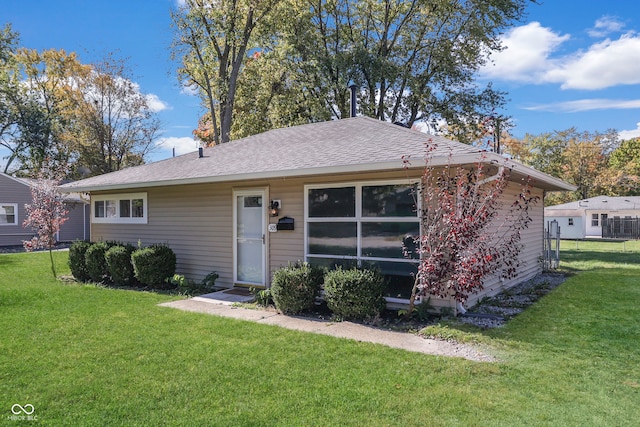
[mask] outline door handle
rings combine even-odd
[[[262,243],[265,244],[265,234],[262,234]]]

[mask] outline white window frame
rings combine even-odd
[[[110,194],[91,196],[91,223],[103,223],[107,224],[111,223],[116,224],[148,224],[148,209],[147,192],[143,192],[139,193],[132,193]],[[120,217],[120,200],[132,200],[135,199],[143,199],[143,217]],[[115,217],[96,217],[95,207],[95,203],[101,201],[105,202],[112,201],[115,203]]]
[[[338,260],[372,261],[405,263],[418,265],[420,261],[403,258],[390,258],[362,256],[362,224],[368,222],[398,222],[417,223],[422,234],[420,215],[421,210],[420,179],[407,180],[401,179],[399,180],[357,181],[321,184],[308,184],[304,186],[304,250],[305,260],[315,258],[334,258]],[[383,186],[386,185],[417,185],[417,209],[415,217],[366,217],[362,215],[362,188],[368,186]],[[308,224],[314,222],[351,222],[356,223],[357,229],[356,237],[357,241],[356,256],[346,255],[316,254],[308,254]],[[351,217],[309,217],[309,190],[329,188],[343,188],[345,187],[355,187],[355,215]],[[386,302],[399,303],[406,303],[409,299],[401,298],[386,297]]]
[[[13,207],[14,211],[14,222],[12,223],[0,223],[0,226],[14,226],[19,224],[18,211],[18,204],[16,203],[0,203],[0,206],[9,206]]]

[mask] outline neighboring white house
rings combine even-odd
[[[630,234],[625,232],[625,227],[631,227],[632,219],[640,218],[640,197],[635,196],[612,197],[608,196],[599,196],[591,198],[544,208],[546,221],[557,220],[560,227],[561,239],[570,239],[597,238],[603,237],[603,225],[610,223],[611,231],[615,234]],[[605,237],[609,237],[605,231]]]

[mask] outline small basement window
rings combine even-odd
[[[129,194],[106,195],[92,196],[92,223],[147,223],[147,193],[131,193]]]

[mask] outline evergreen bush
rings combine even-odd
[[[344,271],[340,266],[338,269],[327,272],[324,279],[324,297],[328,307],[333,313],[341,317],[361,320],[376,317],[385,308],[384,289],[384,278],[380,272],[372,270],[352,268]]]
[[[85,258],[86,251],[93,245],[89,242],[83,241],[74,241],[69,248],[69,254],[68,263],[71,273],[76,280],[82,282],[88,282],[91,278],[87,270]]]
[[[85,254],[85,262],[87,271],[90,278],[93,282],[99,283],[103,283],[107,281],[109,277],[109,272],[105,258],[105,254],[109,248],[108,244],[105,242],[98,242],[92,244],[87,250]]]
[[[117,244],[108,249],[105,254],[105,258],[111,279],[115,284],[126,285],[134,284],[135,279],[131,256],[136,248],[130,244]]]
[[[323,270],[306,263],[298,262],[279,269],[274,273],[271,288],[271,296],[277,309],[286,314],[295,314],[312,307],[322,285],[323,277]]]
[[[160,244],[156,244],[145,248],[138,249],[132,253],[131,260],[133,265],[135,278],[145,285],[150,286],[162,286],[167,284],[166,279],[171,277],[175,274],[176,266],[176,256],[172,249],[166,245]]]

